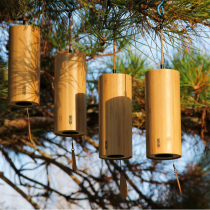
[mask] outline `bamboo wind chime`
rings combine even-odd
[[[178,71],[170,69],[164,69],[163,60],[163,25],[164,19],[163,0],[158,6],[158,13],[159,12],[161,21],[160,27],[161,33],[161,69],[153,70],[149,71],[145,73],[145,92],[146,100],[145,104],[146,114],[146,141],[147,157],[151,159],[162,160],[173,160],[182,157],[181,144],[181,121],[180,98],[180,75]],[[181,196],[182,194],[176,169],[174,164],[173,164],[177,179]],[[162,13],[160,13],[159,9],[161,5]]]
[[[40,97],[40,32],[39,28],[33,26],[27,25],[18,25],[10,27],[9,32],[9,69],[8,73],[9,81],[9,88],[8,90],[9,94],[8,99],[9,97],[8,105],[16,108],[35,107],[39,105]]]
[[[30,124],[28,108],[30,108],[38,106],[40,102],[40,28],[28,25],[17,25],[10,27],[9,32],[9,62],[8,75],[9,79],[8,84],[9,84],[8,91],[8,106],[15,108],[27,108],[28,128],[30,142],[34,145],[31,136]]]
[[[120,160],[120,165],[122,159],[127,159],[132,158],[132,79],[130,75],[120,73],[116,73],[115,64],[115,41],[114,44],[114,68],[112,74],[107,74],[99,76],[98,86],[99,100],[99,156],[101,159],[114,160]],[[124,175],[122,175],[120,170],[120,191],[122,198],[126,198],[128,193],[127,188],[126,181]]]
[[[77,137],[85,135],[86,131],[86,70],[87,72],[86,63],[86,59],[84,53],[74,53],[71,48],[72,47],[71,30],[71,10],[69,13],[69,53],[63,52],[58,53],[55,57],[55,83],[54,106],[54,133],[59,136],[71,137]],[[76,162],[74,149],[73,144],[73,138],[72,139],[72,166],[75,173],[76,171]]]

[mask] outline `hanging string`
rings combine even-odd
[[[72,14],[72,10],[69,10],[69,15],[68,13],[69,21],[69,53],[73,52],[72,51],[72,19],[71,21]]]
[[[73,143],[73,137],[72,139],[72,167],[74,172],[76,172],[77,166],[76,168],[76,163],[75,152],[73,151],[75,151]]]
[[[28,131],[29,139],[33,146],[34,145],[35,147],[35,143],[32,139],[31,134],[30,121],[28,108],[27,106],[27,113],[28,127]]]
[[[181,187],[178,176],[177,171],[174,164],[174,159],[173,162],[174,172],[176,175],[177,181],[180,193],[181,197],[182,196],[182,192]]]
[[[160,4],[158,5],[157,9],[158,13],[160,16],[160,23],[161,39],[161,61],[160,68],[163,69],[164,67],[164,63],[163,59],[164,61],[163,46],[163,24],[165,19],[164,16],[164,7],[163,9],[164,0],[162,0]],[[160,8],[161,6],[162,13],[160,12]]]
[[[114,57],[113,62],[113,67],[114,65],[113,69],[113,73],[116,73],[116,61],[115,48],[115,43],[116,45],[115,40],[115,32],[114,30],[114,35],[113,48]],[[116,14],[115,8],[113,6],[114,12],[112,15],[112,18],[115,18]],[[110,1],[110,4],[112,4],[112,1]]]
[[[72,150],[74,150],[73,137],[72,139]]]
[[[163,69],[164,68],[163,61],[163,55],[164,57],[163,52],[163,28],[159,29],[161,30],[161,61],[160,68]]]
[[[27,114],[28,126],[28,130],[29,140],[31,140],[31,133],[30,124],[30,120],[29,116],[28,107],[27,108]]]
[[[120,161],[120,176],[122,174],[121,169],[121,158]]]
[[[113,63],[114,68],[113,69],[113,73],[116,73],[116,61],[115,48],[115,40],[114,38],[113,47],[113,52],[114,56]]]
[[[27,17],[23,16],[23,25],[26,25],[26,18]]]

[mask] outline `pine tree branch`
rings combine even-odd
[[[104,202],[100,200],[100,196],[98,195],[92,195],[89,191],[85,185],[86,184],[82,181],[78,181],[80,180],[75,176],[72,174],[73,170],[63,164],[59,162],[55,159],[40,155],[36,155],[34,152],[30,152],[17,145],[14,146],[17,151],[27,155],[33,159],[39,159],[44,160],[47,162],[55,165],[62,170],[71,177],[74,182],[78,184],[80,187],[83,193],[85,193],[90,201],[94,202],[102,208],[104,209],[108,209],[107,208]],[[76,173],[79,175],[81,174]],[[83,177],[83,176],[84,175],[80,176]]]
[[[12,182],[8,179],[5,177],[3,172],[0,172],[0,178],[3,180],[15,190],[24,198],[36,209],[40,209],[39,205],[34,202],[29,195],[26,194]]]
[[[19,177],[19,178],[22,177],[32,182],[34,182],[34,183],[44,187],[46,189],[56,193],[64,197],[68,197],[64,195],[58,191],[49,187],[50,186],[47,186],[37,181],[26,176],[21,173],[20,174],[20,170],[18,170],[15,166],[13,162],[10,158],[7,152],[3,149],[2,148],[2,153],[7,161],[13,169],[15,172]],[[23,185],[22,182],[21,185]]]
[[[4,122],[4,125],[0,127],[0,136],[1,136],[13,133],[13,132],[18,131],[18,132],[26,130],[28,126],[28,122],[27,119],[25,119],[21,118],[21,119],[10,120],[6,119]],[[40,128],[45,128],[45,129],[53,126],[54,120],[54,118],[46,117],[30,117],[31,128],[33,129]]]
[[[144,199],[148,204],[148,206],[152,206],[150,207],[157,209],[162,208],[162,206],[160,206],[154,202],[151,198],[149,198],[142,193],[136,185],[128,176],[123,170],[122,173],[123,174],[125,178],[133,188],[136,192],[137,193],[139,194],[139,197]],[[113,161],[111,161],[109,162],[113,165],[116,170],[120,171],[120,167]]]

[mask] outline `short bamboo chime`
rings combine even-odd
[[[35,144],[31,137],[30,123],[29,116],[28,108],[30,108],[38,106],[40,102],[40,28],[28,25],[16,25],[9,28],[9,62],[8,75],[9,79],[8,84],[9,84],[8,91],[8,105],[14,108],[27,108],[28,124],[29,139],[35,147]]]
[[[120,73],[116,73],[115,66],[115,42],[114,44],[114,68],[113,73],[99,76],[98,86],[99,102],[99,156],[101,159],[114,160],[119,160],[132,158],[132,80],[131,76],[126,74]],[[122,198],[126,198],[127,194],[127,188],[125,178],[121,173],[120,184],[120,190]]]
[[[160,15],[161,19],[160,29],[161,31],[161,69],[153,70],[149,71],[145,73],[145,91],[146,99],[145,103],[146,113],[146,147],[147,157],[151,159],[162,160],[173,160],[182,157],[181,144],[181,122],[180,99],[180,75],[178,71],[170,69],[164,69],[163,62],[163,28],[164,16],[163,5],[163,0],[158,6],[158,11]],[[181,192],[181,190],[176,170],[174,167],[179,187]],[[159,11],[160,6],[162,7],[162,15]]]
[[[86,64],[86,59],[84,53],[76,53],[72,52],[71,45],[71,12],[69,12],[69,31],[70,35],[69,42],[69,53],[61,52],[55,55],[55,82],[54,105],[54,133],[59,136],[76,137],[85,135],[86,131],[86,70],[87,72]],[[74,150],[73,145],[73,139],[72,142],[72,161],[74,173],[76,170],[76,166]]]

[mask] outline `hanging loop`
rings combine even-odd
[[[162,2],[158,5],[157,9],[158,13],[160,16],[161,21],[160,22],[160,29],[163,29],[163,24],[165,19],[164,16],[164,7],[163,9],[164,0],[162,0]],[[160,8],[161,6],[162,13],[160,12]]]
[[[164,0],[162,0],[160,4],[158,5],[157,10],[159,15],[163,18],[164,18],[164,7],[163,9]],[[162,13],[160,12],[160,8],[161,6]]]

